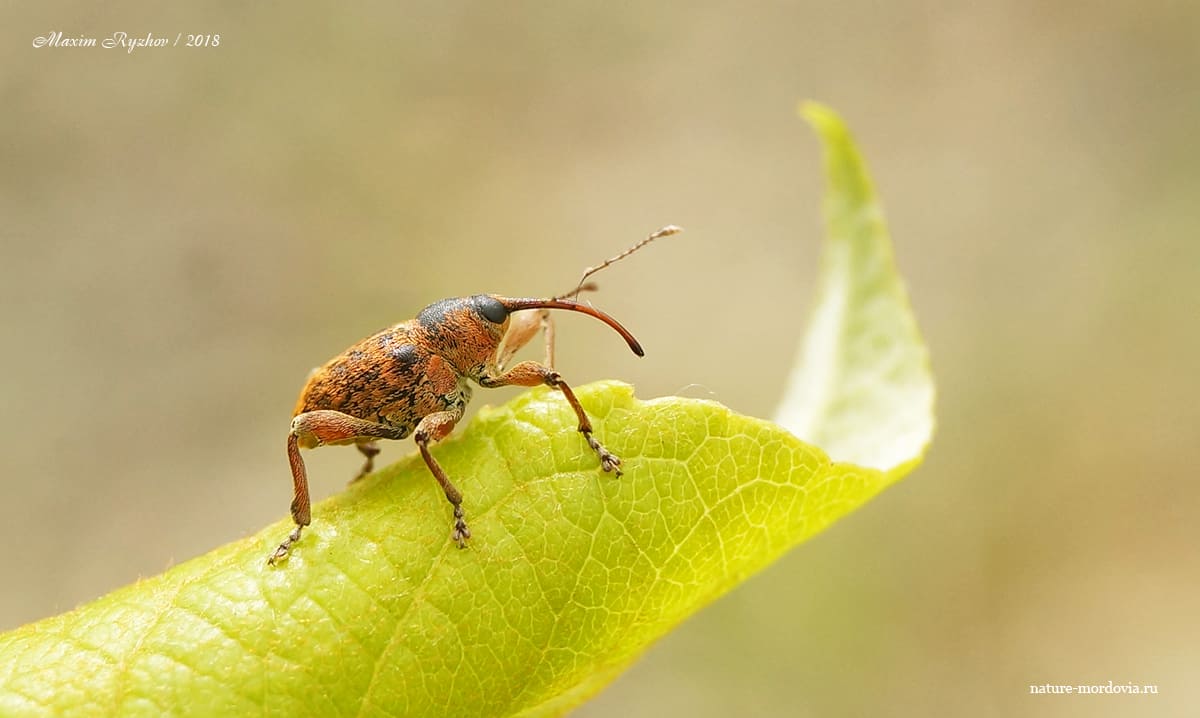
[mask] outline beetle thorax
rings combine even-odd
[[[449,362],[460,375],[476,380],[492,363],[508,326],[507,316],[502,323],[491,322],[480,313],[476,296],[443,300],[428,306],[417,316],[417,322],[423,332],[429,339],[429,345],[436,353]]]

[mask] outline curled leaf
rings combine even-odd
[[[596,692],[671,628],[794,546],[859,506],[917,463],[932,430],[932,379],[865,174],[839,122],[825,109],[809,111],[830,151],[830,232],[814,328],[780,420],[836,455],[843,464],[774,423],[741,415],[713,402],[678,398],[638,401],[628,385],[608,381],[576,389],[603,442],[626,461],[622,478],[601,473],[561,394],[536,389],[499,408],[484,409],[459,435],[436,448],[438,459],[461,488],[474,537],[467,550],[458,550],[449,537],[450,509],[418,455],[409,457],[313,508],[316,519],[284,566],[271,569],[264,560],[290,527],[288,520],[64,614],[0,635],[0,715],[212,715],[547,716],[561,714]]]

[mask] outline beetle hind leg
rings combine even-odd
[[[351,483],[356,483],[374,470],[374,459],[382,451],[374,440],[360,440],[356,442],[357,449],[366,457],[363,465],[358,473],[351,481]]]
[[[366,469],[370,468],[372,459],[379,450],[374,444],[374,439],[401,439],[407,434],[401,429],[356,418],[340,412],[329,410],[317,410],[299,414],[293,419],[287,442],[287,451],[294,484],[294,492],[291,507],[291,513],[295,526],[288,536],[276,549],[268,559],[269,564],[274,565],[288,556],[292,547],[299,539],[303,528],[311,523],[311,505],[306,467],[300,452],[301,448],[311,449],[321,445],[355,443],[368,459]]]
[[[303,526],[311,524],[311,509],[306,468],[302,458],[299,453],[299,436],[294,429],[288,436],[287,450],[294,481],[294,496],[289,510],[296,525],[286,539],[280,544],[269,558],[268,563],[272,565],[288,556],[291,546],[299,540]]]

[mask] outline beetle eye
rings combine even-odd
[[[492,297],[484,295],[477,296],[474,302],[476,310],[486,319],[490,322],[497,324],[503,323],[508,318],[508,312],[502,303]]]

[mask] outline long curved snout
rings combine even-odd
[[[622,336],[632,351],[639,357],[644,356],[644,351],[636,338],[614,318],[607,314],[588,305],[567,299],[543,299],[494,297],[510,312],[531,309],[556,309],[580,312],[593,317],[605,323]]]

